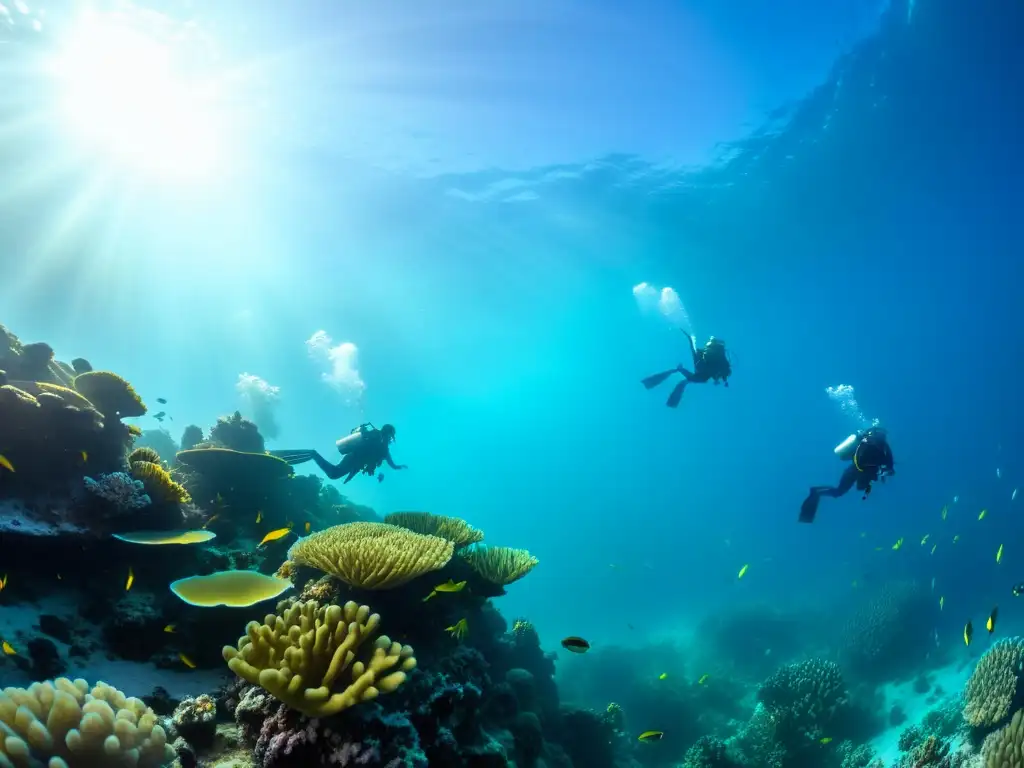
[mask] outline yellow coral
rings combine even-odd
[[[356,655],[376,632],[381,618],[367,607],[349,601],[343,607],[335,605],[321,606],[315,601],[295,602],[280,615],[267,615],[263,624],[250,621],[236,648],[228,646],[223,648],[223,656],[232,671],[247,682],[259,685],[290,707],[312,717],[330,716],[361,702],[374,699],[382,692],[391,692],[399,687],[416,664],[412,649],[382,636],[373,644],[367,661],[355,661]],[[351,669],[351,683],[342,687],[342,675]]]
[[[50,394],[58,396],[64,404],[73,406],[83,409],[93,410],[93,404],[86,398],[74,390],[67,387],[45,382],[12,381],[8,383],[32,395]]]
[[[457,549],[482,541],[485,534],[459,518],[433,514],[426,512],[395,512],[385,516],[384,522],[411,530],[417,533],[438,536],[452,542]]]
[[[27,689],[5,688],[0,694],[0,733],[7,737],[0,740],[0,766],[26,767],[47,765],[51,768],[156,768],[171,763],[175,753],[166,742],[166,735],[153,711],[138,699],[128,697],[113,687],[100,683],[91,689],[85,681],[59,678],[53,681],[32,683]]]
[[[162,468],[159,464],[147,461],[136,461],[130,464],[132,477],[144,484],[146,492],[155,500],[167,503],[187,503],[191,501],[190,495],[184,487],[173,480],[168,472]]]
[[[459,554],[475,572],[491,583],[504,586],[519,580],[532,570],[539,563],[538,559],[525,550],[506,547],[478,547],[465,550]]]
[[[1008,717],[1020,683],[1021,668],[1024,663],[1024,638],[1008,638],[996,642],[980,658],[964,689],[964,718],[972,726],[990,727],[998,725]]]
[[[314,567],[354,587],[378,590],[395,588],[425,574],[442,568],[451,559],[454,549],[451,542],[436,536],[418,534],[403,528],[383,523],[355,522],[330,527],[301,539],[292,546],[287,556],[296,564]]]
[[[128,433],[134,437],[142,436],[142,429],[138,426],[134,424],[128,424],[127,427]]]
[[[128,459],[129,465],[139,462],[145,462],[162,465],[162,461],[158,452],[150,446],[136,448],[129,454]]]
[[[89,400],[96,409],[108,417],[137,417],[145,415],[147,408],[132,386],[123,378],[113,373],[105,371],[90,371],[76,376],[73,382],[75,390]]]

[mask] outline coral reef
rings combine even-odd
[[[225,448],[244,453],[263,453],[265,449],[265,442],[256,424],[242,417],[240,411],[236,411],[230,416],[220,417],[214,426],[210,429],[209,442],[214,447]]]
[[[990,730],[1004,723],[1016,708],[1020,707],[1022,665],[1024,665],[1024,638],[1015,637],[998,640],[980,658],[964,689],[963,715],[966,722],[971,726]]]

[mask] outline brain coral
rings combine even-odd
[[[0,736],[0,767],[33,768],[44,765],[53,768],[155,768],[170,764],[175,753],[166,742],[166,735],[155,714],[138,699],[125,697],[123,693],[103,683],[98,683],[91,690],[85,681],[60,678],[51,682],[32,683],[27,689],[7,688],[0,693]]]
[[[1001,724],[1010,714],[1018,700],[1021,676],[1021,668],[1024,661],[1024,638],[1015,637],[1001,640],[992,645],[980,658],[965,688],[963,715],[968,724],[977,727],[993,727]]]

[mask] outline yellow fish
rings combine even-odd
[[[998,565],[1001,561],[1004,549],[1001,543],[996,554],[996,561]]]
[[[277,529],[266,534],[258,545],[261,546],[269,542],[277,540],[291,533],[291,527],[285,527]]]
[[[925,534],[921,540],[920,544],[922,545],[920,546],[924,546],[929,538],[930,534]]]
[[[697,682],[698,685],[702,685],[706,683],[709,678],[710,674],[706,673],[700,677]]]
[[[8,575],[5,573],[1,579],[0,577],[0,591],[1,591],[6,587],[8,578]]]
[[[185,666],[191,669],[196,669],[196,664],[192,660],[183,653],[179,653],[179,658]]]
[[[952,540],[952,543],[957,543],[959,539],[960,538],[958,534],[956,536],[955,534]]]
[[[262,510],[258,510],[255,523],[258,524],[262,522]]]
[[[423,598],[422,602],[425,602],[439,593],[456,593],[461,591],[465,588],[467,581],[462,581],[457,583],[450,579],[446,582],[435,587],[427,597]]]
[[[942,510],[941,511],[941,517],[942,521],[947,519],[948,511],[948,506],[943,506]]]
[[[84,450],[83,449],[80,453],[81,457],[83,463],[86,463],[88,460],[88,453]]]
[[[454,637],[460,640],[468,633],[468,622],[466,618],[462,618],[455,624],[445,629],[445,631],[450,633]]]
[[[742,567],[739,571],[738,575],[738,579],[743,577],[747,571],[749,567],[749,563],[742,566]]]
[[[979,522],[982,518],[983,520],[987,513],[987,509],[982,509],[978,517]]]
[[[662,739],[664,735],[664,733],[660,731],[645,731],[639,735],[638,740],[642,742],[647,742],[658,741]]]
[[[893,551],[899,550],[902,546],[904,542],[904,538],[900,537],[892,547]]]
[[[971,642],[973,635],[973,629],[972,622],[968,621],[965,626],[963,634],[965,645],[969,646]]]
[[[6,641],[4,641],[0,647],[5,655],[16,655],[17,651]]]
[[[658,679],[660,680],[664,680],[668,678],[668,674],[664,672],[659,675]]]
[[[310,533],[311,528],[311,524],[308,520],[304,525],[304,531],[306,534]]]
[[[12,473],[16,471],[11,463],[4,455],[0,454],[0,466]]]
[[[165,626],[163,630],[166,633],[176,633],[176,625],[172,623]]]
[[[832,737],[824,737],[819,740],[820,743],[824,745],[829,743],[832,741]]]
[[[877,547],[875,547],[875,551],[882,551],[883,549],[883,547],[879,546]]]
[[[943,609],[944,605],[944,596],[940,596],[939,604],[940,606],[940,611]]]
[[[205,529],[216,520],[219,518],[219,513],[216,513],[206,520],[206,521],[202,526],[203,529]]]
[[[933,546],[931,549],[930,554],[934,554],[937,548],[937,544],[933,544]]]
[[[125,588],[126,592],[130,590],[134,582],[134,573],[132,567],[129,567],[128,572]]]

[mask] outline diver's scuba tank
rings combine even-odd
[[[842,460],[847,461],[852,460],[856,452],[860,437],[858,433],[852,433],[847,438],[834,448],[835,455]]]
[[[338,450],[342,455],[346,455],[350,453],[363,443],[364,433],[362,427],[358,427],[348,435],[336,441],[336,446]]]

